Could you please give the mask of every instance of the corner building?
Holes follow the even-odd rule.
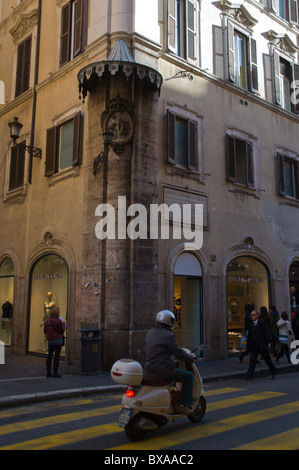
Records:
[[[63,352],[69,363],[80,365],[81,329],[88,327],[100,328],[102,337],[102,366],[106,369],[119,357],[129,356],[142,361],[145,335],[159,310],[166,308],[175,311],[177,338],[182,346],[192,348],[199,344],[205,345],[202,354],[205,360],[221,359],[240,351],[240,336],[244,334],[246,305],[253,303],[257,309],[275,304],[279,311],[287,310],[295,328],[299,328],[299,119],[298,0],[242,0],[238,2],[201,0],[47,0],[0,0],[0,216],[0,303],[2,308],[0,339],[17,354],[45,354],[46,346],[42,326],[50,304],[55,302],[67,324],[67,341]],[[123,210],[136,203],[149,210],[151,204],[203,204],[203,247],[193,251],[184,239],[152,239],[136,225],[135,229],[141,236],[133,240],[123,232],[136,213],[123,217]],[[95,227],[104,218],[105,203],[114,209],[116,237],[99,240]]]

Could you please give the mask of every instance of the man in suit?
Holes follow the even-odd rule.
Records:
[[[251,313],[252,324],[249,337],[250,343],[249,348],[251,352],[250,361],[249,367],[245,379],[252,379],[257,361],[258,356],[260,353],[267,365],[270,371],[271,375],[273,379],[275,378],[276,370],[273,364],[268,351],[268,346],[271,342],[271,334],[269,329],[265,321],[261,318],[259,318],[259,314],[255,309]]]

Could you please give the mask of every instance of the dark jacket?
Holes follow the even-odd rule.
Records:
[[[46,335],[46,340],[51,341],[55,340],[61,337],[63,334],[65,330],[65,325],[63,321],[59,318],[52,316],[51,316],[45,321],[44,326],[44,332]]]
[[[249,334],[248,338],[249,344],[249,348],[251,351],[256,350],[262,351],[266,350],[268,346],[271,341],[271,334],[267,324],[262,318],[258,318],[257,325],[252,324]]]
[[[145,371],[149,374],[158,375],[166,379],[171,379],[171,377],[175,375],[177,371],[172,355],[177,359],[190,364],[194,361],[192,355],[184,351],[177,343],[174,332],[167,325],[156,323],[155,325],[147,334],[145,342],[145,352],[146,356],[145,367]]]

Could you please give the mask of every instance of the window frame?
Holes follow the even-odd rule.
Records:
[[[297,88],[296,84],[299,84],[299,65],[283,54],[278,50],[274,49],[272,58],[273,62],[274,88],[274,103],[279,106],[286,111],[295,114],[299,115],[299,100]],[[289,83],[289,96],[288,107],[285,106],[282,90],[282,86],[281,63],[285,62],[288,64],[290,72],[288,81]]]
[[[225,139],[226,151],[226,176],[227,182],[233,183],[233,184],[246,189],[256,189],[258,186],[257,159],[257,154],[258,150],[257,145],[257,138],[241,131],[231,128],[227,128]],[[236,141],[245,142],[245,162],[246,174],[244,175],[245,183],[238,179],[237,172],[237,166]]]
[[[197,38],[199,37],[199,22],[198,18],[199,14],[199,6],[197,0],[167,0],[167,48],[178,57],[194,64],[198,66],[199,60],[199,42]],[[191,18],[190,9],[193,5],[193,17]],[[193,47],[190,46],[191,39],[193,43]],[[178,9],[177,7],[178,1],[180,5]],[[191,49],[193,49],[193,54],[191,54]]]
[[[287,151],[283,149],[277,149],[276,158],[277,183],[278,195],[286,200],[299,202],[299,155],[292,152]],[[292,175],[294,195],[286,194],[285,169],[285,163],[289,164],[291,163],[293,167]]]
[[[258,68],[257,59],[257,41],[253,38],[251,34],[231,21],[227,21],[227,38],[228,60],[228,79],[238,87],[250,92],[257,94],[259,94]],[[236,82],[236,61],[235,38],[236,37],[244,38],[245,50],[245,68],[246,86],[244,87],[237,83]]]
[[[172,167],[182,171],[199,175],[203,175],[202,139],[202,117],[190,111],[184,110],[178,107],[167,107],[166,112],[166,155],[165,162],[171,165]],[[188,130],[188,147],[187,151],[188,161],[188,165],[183,165],[179,163],[176,154],[176,142],[175,119],[180,119],[186,121]]]
[[[61,19],[60,42],[60,57],[59,61],[60,67],[62,67],[71,61],[85,50],[87,43],[87,32],[88,0],[70,0],[61,7]],[[79,11],[79,16],[74,17]]]
[[[46,147],[45,173],[45,177],[50,177],[56,175],[60,175],[73,170],[76,167],[82,165],[83,151],[83,118],[80,111],[75,114],[76,115],[70,116],[47,130]],[[61,128],[70,122],[73,122],[73,141],[72,164],[66,168],[60,169],[60,142]]]

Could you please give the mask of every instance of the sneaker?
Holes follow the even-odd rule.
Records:
[[[193,414],[193,411],[189,408],[188,407],[188,406],[181,405],[177,405],[175,408],[175,412],[179,414],[182,414],[189,415],[189,416]]]

